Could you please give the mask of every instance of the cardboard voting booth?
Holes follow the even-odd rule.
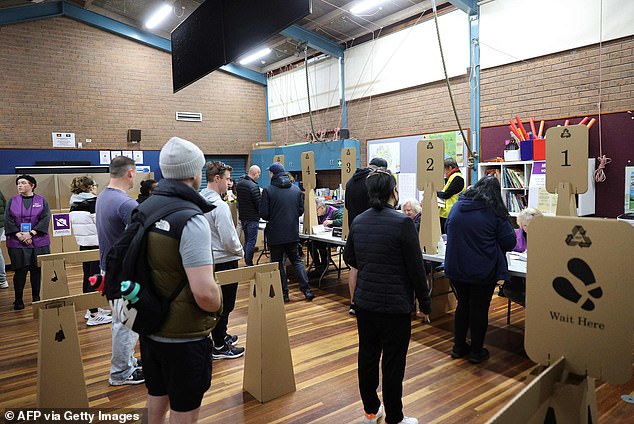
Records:
[[[345,189],[347,183],[352,176],[356,171],[357,168],[356,163],[356,148],[344,148],[341,153],[341,186]],[[349,233],[348,216],[347,208],[345,206],[342,222],[342,233],[341,237],[343,241],[347,240],[348,234]],[[345,199],[345,192],[344,197]]]
[[[313,234],[313,226],[318,224],[315,199],[316,178],[315,171],[314,151],[302,152],[301,160],[303,176],[302,179],[305,191],[304,205],[303,234]]]
[[[101,293],[95,292],[43,300],[33,304],[33,317],[39,321],[37,395],[35,404],[39,408],[85,408],[89,406],[78,335],[75,311],[96,307],[107,307],[107,302]],[[58,390],[61,386],[65,390]]]
[[[88,400],[84,375],[75,311],[97,307],[107,308],[107,301],[99,292],[70,296],[67,279],[66,264],[95,260],[99,260],[99,250],[89,251],[58,253],[38,256],[38,261],[42,269],[41,295],[42,301],[33,303],[34,318],[39,320],[37,399],[37,406],[42,408],[63,407],[88,407]],[[58,390],[60,386],[66,389],[62,391]]]
[[[557,216],[577,216],[575,194],[584,193],[588,190],[587,166],[588,156],[588,140],[589,128],[584,125],[572,125],[574,126],[555,127],[548,129],[546,133],[546,188],[549,193],[557,193],[558,197],[556,213]]]
[[[525,348],[530,359],[548,368],[536,376],[526,388],[490,422],[499,423],[544,423],[546,418],[558,423],[597,423],[595,386],[594,381],[597,377],[612,384],[623,384],[632,376],[632,335],[634,328],[634,310],[631,305],[634,294],[629,264],[634,246],[634,228],[626,223],[614,220],[570,217],[536,217],[531,224],[528,242]]]
[[[263,403],[294,391],[296,387],[286,319],[279,271],[276,262],[215,273],[218,284],[225,284],[234,282],[250,281],[246,348],[243,381],[243,388],[259,401]]]
[[[433,140],[422,140],[417,143],[417,188],[425,192],[422,206],[420,231],[419,238],[422,250],[426,253],[433,254],[437,254],[437,247],[441,234],[436,192],[443,187],[444,183],[443,179],[444,173],[444,141],[440,139]]]
[[[48,299],[68,296],[69,292],[67,280],[66,264],[74,264],[91,261],[99,260],[99,250],[93,250],[59,253],[55,253],[38,256],[38,262],[41,267],[41,299]]]

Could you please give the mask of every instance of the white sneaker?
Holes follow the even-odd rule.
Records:
[[[8,280],[7,282],[6,280],[0,283],[0,289],[5,289],[9,288]]]
[[[364,417],[362,423],[365,424],[376,424],[384,415],[384,408],[382,404],[381,404],[376,414],[372,414],[364,413]]]
[[[101,309],[103,308],[98,308],[97,314],[108,316],[111,316],[112,312],[111,310]],[[87,320],[91,318],[92,314],[89,309],[85,312],[84,318],[87,319]]]
[[[93,326],[111,323],[112,321],[112,317],[107,315],[103,315],[99,313],[95,315],[90,317],[87,322],[86,324],[89,326]]]
[[[417,418],[409,417],[404,417],[402,421],[399,423],[397,424],[419,424],[419,420]]]

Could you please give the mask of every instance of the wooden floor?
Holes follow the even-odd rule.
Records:
[[[362,413],[357,386],[357,339],[355,319],[348,315],[348,292],[344,277],[340,282],[335,276],[326,279],[323,289],[314,289],[317,297],[312,303],[304,302],[295,285],[291,285],[291,303],[285,305],[295,372],[297,391],[262,405],[242,390],[242,374],[244,359],[214,361],[212,387],[204,397],[199,422],[264,424],[283,423],[359,423]],[[448,354],[452,345],[452,313],[424,325],[417,321],[413,322],[404,386],[404,411],[406,415],[418,417],[422,423],[484,423],[524,387],[527,374],[534,366],[523,351],[524,311],[514,305],[511,326],[506,326],[506,299],[493,297],[487,343],[492,359],[480,365],[473,365],[463,360],[451,360]],[[12,311],[13,291],[0,289],[0,409],[12,407],[34,407],[36,394],[37,326],[32,317],[29,301],[24,311]],[[91,407],[145,407],[145,385],[112,387],[108,385],[111,336],[110,325],[87,327],[83,315],[85,311],[78,311],[77,315],[87,388]],[[596,382],[600,423],[634,423],[634,405],[623,402],[620,396],[634,393],[634,378],[625,385],[617,386]],[[246,337],[247,285],[240,285],[236,309],[230,317],[230,333],[239,335],[242,346]],[[71,267],[71,293],[81,293],[80,267]],[[30,291],[26,290],[25,300],[30,300]]]

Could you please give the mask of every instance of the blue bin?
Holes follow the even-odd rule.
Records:
[[[521,141],[520,144],[520,150],[521,160],[524,161],[528,161],[533,160],[533,140],[527,140],[525,141]]]

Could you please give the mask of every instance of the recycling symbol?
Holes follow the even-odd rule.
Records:
[[[595,309],[595,304],[591,298],[598,299],[602,297],[603,293],[601,288],[598,284],[590,267],[586,262],[579,258],[573,258],[568,261],[567,267],[569,272],[584,284],[584,290],[580,293],[573,284],[567,277],[560,276],[555,278],[552,283],[554,290],[563,298],[577,305],[581,303],[581,308],[587,311],[591,311]]]
[[[568,129],[564,129],[561,134],[560,137],[561,138],[570,138],[571,136],[571,135]]]
[[[577,245],[581,248],[590,247],[592,243],[590,239],[586,234],[586,230],[582,226],[578,225],[574,226],[571,233],[567,235],[566,240],[566,244],[570,246],[577,246]]]
[[[434,147],[432,142],[430,140],[427,144],[426,148],[429,149],[433,149]]]

